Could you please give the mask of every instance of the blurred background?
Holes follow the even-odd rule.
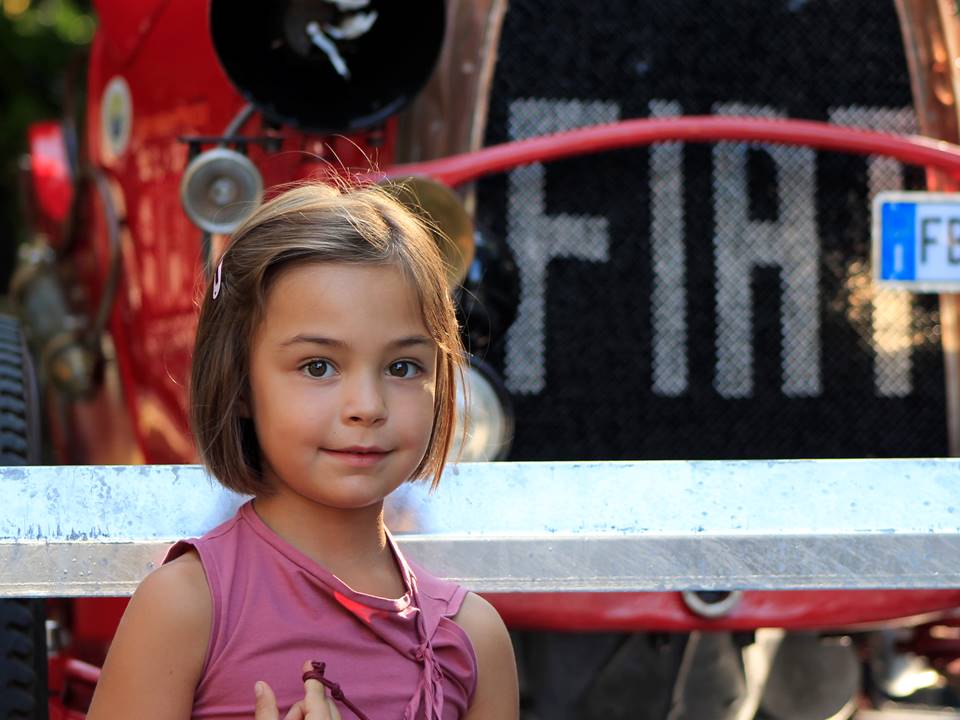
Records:
[[[5,291],[9,281],[18,243],[23,237],[22,218],[18,208],[18,162],[26,149],[27,125],[34,121],[60,117],[65,113],[81,119],[82,93],[74,91],[82,89],[86,49],[95,29],[95,20],[88,0],[0,0],[0,283]]]

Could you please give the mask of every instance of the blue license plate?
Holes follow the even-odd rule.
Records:
[[[879,284],[898,286],[921,292],[960,292],[960,194],[917,192],[883,192],[876,196],[873,207],[873,254],[874,276]]]

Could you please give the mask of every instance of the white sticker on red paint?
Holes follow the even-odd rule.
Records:
[[[131,95],[129,85],[123,77],[117,76],[109,81],[101,99],[100,117],[101,125],[101,151],[103,163],[109,164],[121,157],[128,147],[131,134],[133,112]]]

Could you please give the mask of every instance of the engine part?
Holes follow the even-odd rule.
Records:
[[[475,253],[458,297],[458,305],[462,318],[467,345],[471,353],[483,354],[490,346],[503,338],[516,317],[520,298],[520,276],[511,250],[503,239],[479,229],[475,234]]]
[[[772,720],[823,720],[823,718],[848,717],[853,711],[851,703],[860,685],[860,663],[852,643],[845,637],[831,638],[809,633],[790,633],[785,636],[779,647],[769,672],[760,705],[761,712]]]
[[[83,340],[84,322],[70,312],[56,268],[52,249],[42,244],[22,246],[20,253],[20,261],[11,283],[10,293],[18,307],[18,311],[26,328],[29,343],[39,358],[42,377],[70,397],[82,397],[91,393],[97,360],[96,353],[91,344]]]

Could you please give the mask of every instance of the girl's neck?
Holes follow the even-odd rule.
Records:
[[[321,505],[289,491],[281,491],[273,495],[257,497],[254,502],[254,510],[263,522],[282,539],[324,567],[356,590],[373,594],[394,597],[402,594],[403,583],[387,542],[382,503],[355,509],[342,509]]]

